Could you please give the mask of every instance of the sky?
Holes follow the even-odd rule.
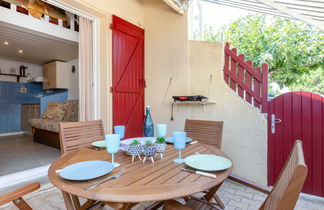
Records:
[[[217,32],[217,29],[221,27],[221,26],[229,23],[229,22],[238,18],[254,12],[249,11],[221,5],[200,0],[200,4],[202,9],[202,14],[201,18],[202,20],[202,24],[206,27],[212,26]],[[199,20],[198,22],[199,14],[199,9],[197,1],[194,1],[191,6],[189,13],[191,20],[192,26],[190,27],[194,27],[196,31],[199,27]]]

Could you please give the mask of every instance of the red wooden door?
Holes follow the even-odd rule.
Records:
[[[302,140],[305,158],[306,163],[308,167],[308,175],[302,192],[324,197],[324,111],[324,97],[314,93],[300,91],[296,91],[283,94],[275,98],[269,103],[268,126],[268,184],[273,186],[288,156],[294,141],[298,139]]]
[[[113,32],[112,35],[112,45],[113,50],[112,54],[113,66],[113,85],[112,89],[113,95],[113,125],[126,125],[125,138],[142,136],[144,116],[144,88],[145,84],[144,75],[144,30],[116,16],[113,16],[113,22],[111,28]]]

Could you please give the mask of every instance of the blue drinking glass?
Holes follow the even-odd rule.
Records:
[[[114,153],[118,152],[118,151],[120,147],[120,135],[118,134],[110,134],[105,136],[106,144],[106,146],[107,152],[112,154],[112,163],[115,168],[120,166],[120,164],[114,162]]]
[[[167,127],[167,125],[165,124],[158,124],[156,125],[157,131],[157,136],[160,137],[166,137]]]
[[[124,137],[125,130],[125,126],[114,126],[114,132],[115,134],[119,134],[120,135],[120,139],[123,139]]]
[[[184,161],[185,160],[181,158],[181,149],[182,151],[185,147],[186,139],[186,132],[173,132],[173,140],[175,149],[177,149],[179,151],[178,156],[178,158],[173,160],[174,162],[179,163],[183,163]]]

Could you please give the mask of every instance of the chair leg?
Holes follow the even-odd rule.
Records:
[[[220,206],[220,208],[225,209],[225,207],[223,203],[217,194],[214,194],[214,198],[218,206]]]
[[[32,210],[32,208],[27,204],[23,198],[19,198],[14,200],[13,201],[13,202],[15,205],[19,210]]]

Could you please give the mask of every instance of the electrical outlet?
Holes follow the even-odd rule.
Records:
[[[23,93],[27,93],[27,88],[20,88],[20,92]]]

